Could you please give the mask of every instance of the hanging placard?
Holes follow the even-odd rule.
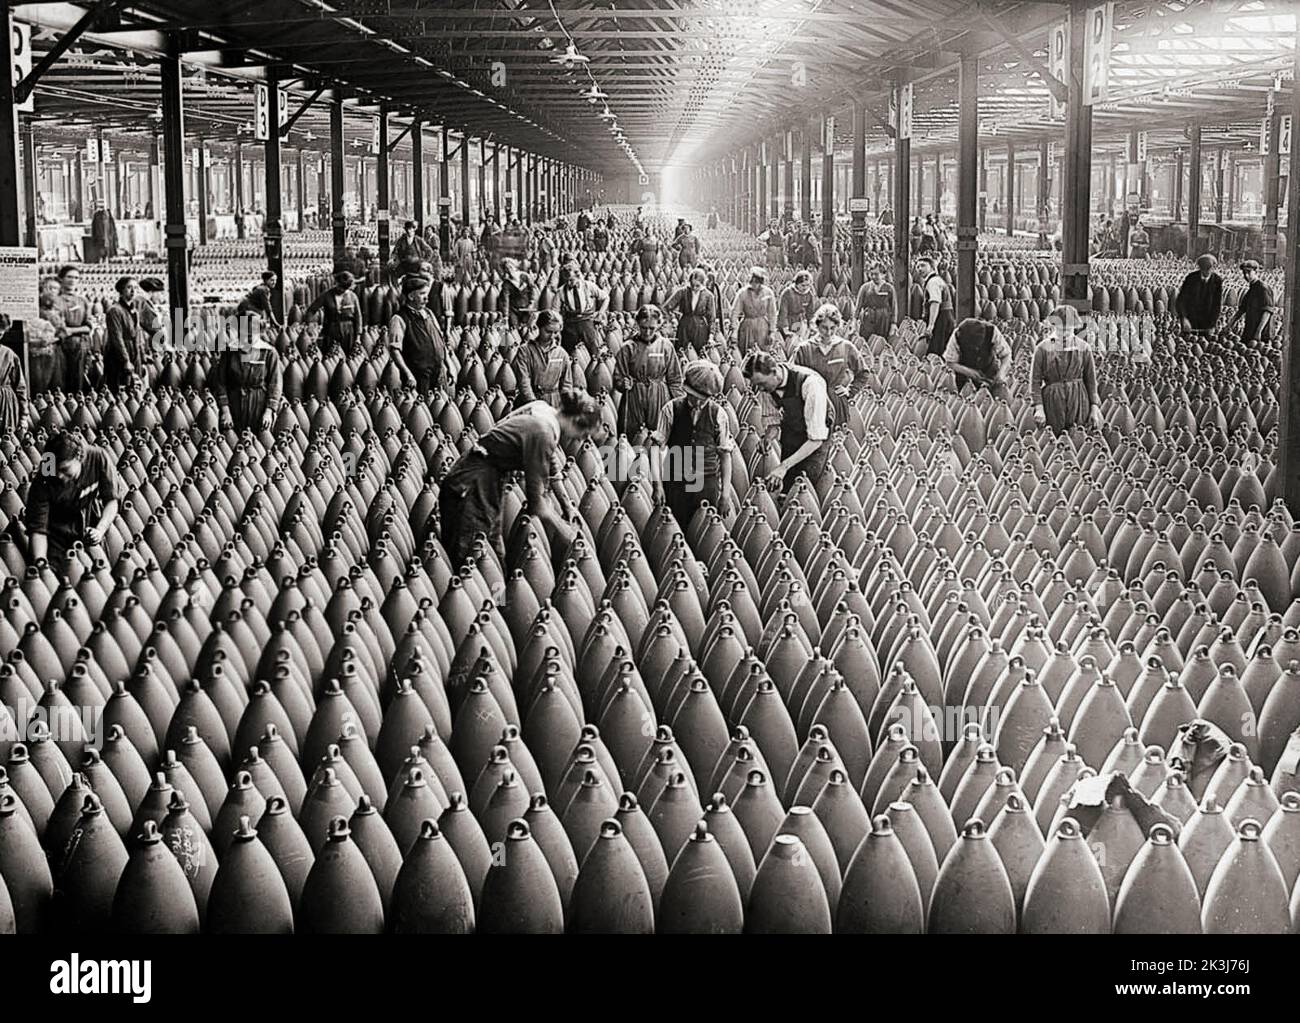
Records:
[[[1137,142],[1136,149],[1137,163],[1141,164],[1147,162],[1148,138],[1148,133],[1140,130],[1137,134]]]
[[[1289,157],[1291,154],[1291,145],[1292,115],[1285,115],[1280,119],[1279,140],[1278,152],[1280,157]]]
[[[895,130],[899,139],[907,139],[911,137],[912,131],[912,110],[913,88],[911,84],[899,86],[890,93],[889,118],[889,123]]]
[[[371,148],[372,155],[378,155],[380,151],[381,145],[380,117],[373,117],[373,134]]]
[[[32,70],[31,30],[29,25],[11,21],[13,34],[11,43],[13,55],[13,82],[16,87]],[[30,92],[27,99],[14,107],[18,113],[34,113],[34,95]]]
[[[835,121],[834,117],[826,117],[824,123],[824,134],[823,147],[825,152],[833,152],[834,148],[835,132]]]
[[[280,134],[280,142],[287,142],[289,138],[289,134],[284,129],[289,119],[289,94],[287,90],[283,89],[279,89],[277,98],[278,108],[278,125],[281,129]]]
[[[270,106],[269,91],[266,85],[260,83],[255,85],[255,108],[254,129],[255,139],[259,141],[268,141],[270,137]]]
[[[107,164],[112,162],[111,146],[109,140],[105,139],[101,139],[99,145],[99,154],[100,162]]]
[[[1069,20],[1060,23],[1053,28],[1050,41],[1049,62],[1049,70],[1055,78],[1068,85],[1070,80],[1070,39]],[[1067,104],[1057,99],[1053,92],[1050,96],[1050,117],[1055,118],[1065,118]]]
[[[1112,41],[1114,2],[1087,10],[1086,25],[1084,84],[1084,102],[1087,106],[1103,102],[1107,99],[1110,56]]]
[[[1265,157],[1270,155],[1271,149],[1271,144],[1270,118],[1266,117],[1261,120],[1259,152],[1261,156]]]

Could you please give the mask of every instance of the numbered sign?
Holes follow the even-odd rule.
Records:
[[[1085,64],[1084,73],[1084,102],[1087,106],[1102,102],[1107,99],[1110,56],[1113,25],[1113,3],[1107,3],[1101,6],[1089,9],[1086,16]]]
[[[379,154],[381,146],[380,117],[373,117],[373,134],[371,148],[371,153],[375,155]]]
[[[1265,157],[1270,155],[1271,149],[1271,117],[1265,117],[1261,120],[1260,133],[1260,141],[1259,148],[1260,156]]]
[[[1142,164],[1147,161],[1148,143],[1148,134],[1145,130],[1137,132],[1136,151],[1137,163]]]
[[[1049,70],[1054,77],[1068,85],[1070,81],[1070,29],[1068,20],[1062,22],[1054,27],[1050,39]],[[1066,104],[1057,99],[1055,94],[1050,95],[1050,117],[1055,118],[1064,118],[1066,114]]]
[[[86,141],[86,160],[92,164],[98,164],[100,161],[100,150],[98,138],[88,138]]]
[[[108,164],[112,162],[112,156],[110,142],[106,139],[99,140],[99,151],[100,163]]]
[[[255,106],[254,133],[257,141],[268,141],[270,137],[270,106],[269,91],[266,85],[260,83],[255,85]]]
[[[16,87],[32,71],[31,29],[29,25],[13,22],[11,46],[13,55],[13,82]],[[34,97],[30,93],[24,102],[15,106],[18,113],[34,113]]]
[[[912,131],[912,111],[913,87],[910,83],[900,86],[890,94],[889,124],[894,128],[899,139],[906,139],[911,137]]]
[[[289,93],[284,89],[278,89],[278,124],[281,130],[279,139],[283,142],[287,142],[289,138],[288,132],[284,130],[285,126],[288,122],[289,118]]]
[[[1279,144],[1278,151],[1280,157],[1287,157],[1291,155],[1291,147],[1292,115],[1285,115],[1280,119]]]

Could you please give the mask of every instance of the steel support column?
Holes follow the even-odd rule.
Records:
[[[379,140],[377,159],[376,203],[378,211],[377,235],[380,265],[385,268],[390,261],[391,247],[390,191],[391,185],[389,152],[389,121],[387,104],[382,102],[378,118]]]
[[[784,132],[781,137],[783,150],[782,154],[784,169],[782,213],[788,218],[793,217],[795,192],[794,187],[793,132]]]
[[[1013,236],[1015,224],[1016,150],[1014,142],[1008,142],[1007,149],[1006,193],[1005,210],[1006,218],[1005,231],[1007,236]]]
[[[822,274],[819,291],[833,280],[835,257],[835,184],[834,139],[833,133],[830,129],[830,117],[823,120],[825,127],[824,138],[822,209]]]
[[[1274,113],[1269,120],[1269,151],[1264,164],[1264,189],[1265,203],[1263,227],[1263,264],[1265,269],[1274,269],[1278,264],[1278,233],[1281,162],[1279,152],[1280,130],[1282,113],[1279,105],[1275,105]],[[1222,149],[1219,158],[1219,194],[1222,195]],[[1295,227],[1289,221],[1288,230],[1294,240]],[[1219,215],[1220,222],[1222,207],[1220,198]]]
[[[201,135],[197,140],[197,145],[194,158],[195,166],[196,187],[198,206],[198,243],[201,247],[208,243],[209,184],[209,173],[208,162],[205,157],[205,140]]]
[[[471,210],[470,161],[470,143],[469,134],[464,134],[460,147],[461,169],[461,196],[462,226],[468,226],[472,223]]]
[[[894,219],[894,257],[893,278],[896,301],[896,315],[899,321],[908,316],[910,308],[910,243],[908,211],[910,207],[910,172],[911,168],[910,137],[904,138],[900,131],[895,137],[895,178]],[[896,91],[901,89],[903,83],[895,82]]]
[[[1287,286],[1283,321],[1285,332],[1282,353],[1278,456],[1279,482],[1276,495],[1267,492],[1267,498],[1282,497],[1293,516],[1300,515],[1300,316],[1296,316],[1296,291],[1300,276],[1300,245],[1296,244],[1295,234],[1300,224],[1300,173],[1289,173],[1288,178],[1288,242],[1285,260]],[[1292,86],[1290,113],[1293,125],[1300,125],[1300,87]],[[1292,82],[1300,82],[1300,22],[1298,20],[1293,43],[1295,77]]]
[[[1082,4],[1074,4],[1069,13],[1069,33],[1070,45],[1068,95],[1065,128],[1065,149],[1062,186],[1062,304],[1073,305],[1080,313],[1090,311],[1089,264],[1092,126],[1092,106],[1085,105],[1083,87],[1086,22],[1086,10]]]
[[[866,108],[862,100],[855,100],[853,107],[852,179],[850,194],[851,204],[853,199],[860,200],[859,205],[865,206],[867,194],[866,167]],[[865,208],[858,211],[851,211],[852,251],[852,266],[851,287],[855,298],[863,283],[865,264],[864,252],[867,214]]]
[[[933,210],[937,222],[941,214],[942,208],[943,180],[943,156],[941,152],[935,155],[935,168],[933,186]]]
[[[25,239],[24,244],[31,248],[37,247],[37,199],[38,189],[37,180],[39,171],[35,141],[35,126],[29,123],[22,130],[22,160],[24,201]]]
[[[331,199],[330,204],[333,248],[336,262],[343,258],[346,241],[346,221],[344,205],[345,168],[344,163],[343,92],[336,89],[332,95],[330,107],[330,177]]]
[[[423,238],[427,221],[425,199],[425,184],[423,154],[423,126],[418,116],[413,122],[410,132],[411,160],[411,218],[416,224],[417,234]]]
[[[1190,164],[1188,184],[1188,240],[1187,255],[1194,260],[1201,250],[1199,236],[1202,190],[1202,128],[1198,123],[1191,126],[1190,151]]]
[[[977,245],[976,206],[979,177],[977,167],[979,160],[978,131],[978,89],[979,61],[975,55],[963,55],[959,68],[958,156],[957,221],[957,261],[956,316],[959,321],[976,315],[975,298]]]
[[[491,161],[492,199],[492,216],[499,226],[501,218],[501,193],[500,170],[500,159],[501,145],[494,143]]]
[[[283,117],[278,105],[287,95],[282,95],[275,68],[268,68],[266,81],[269,98],[269,122],[271,129],[264,147],[265,192],[264,247],[268,271],[276,275],[277,285],[270,295],[273,310],[279,322],[285,323],[284,295],[285,281],[284,271],[281,142],[279,126]],[[200,187],[207,188],[204,180]]]
[[[1172,221],[1177,224],[1182,219],[1184,200],[1184,155],[1180,146],[1175,152],[1175,161],[1173,187],[1173,200]]]
[[[801,161],[801,179],[800,214],[802,223],[806,226],[811,223],[812,215],[812,202],[811,198],[812,182],[812,142],[813,130],[811,124],[805,124],[803,131]]]
[[[1038,241],[1040,249],[1046,249],[1048,244],[1048,217],[1050,201],[1050,172],[1049,149],[1047,140],[1041,140],[1039,146],[1039,161],[1037,189]]]
[[[184,124],[182,84],[183,76],[179,53],[174,49],[160,59],[163,150],[165,155],[165,171],[164,194],[166,208],[164,228],[170,305],[173,319],[183,321],[189,310],[189,269],[188,262],[185,191]]]
[[[982,233],[987,231],[988,196],[988,154],[986,149],[981,149],[979,155],[979,231]]]
[[[1225,147],[1218,147],[1216,154],[1216,191],[1215,195],[1216,217],[1216,224],[1224,224],[1225,196],[1225,168],[1226,160]]]

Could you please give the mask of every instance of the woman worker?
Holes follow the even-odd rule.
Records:
[[[632,446],[640,446],[658,423],[659,412],[669,401],[682,394],[682,371],[677,352],[672,343],[658,333],[663,314],[656,305],[646,305],[639,309],[636,316],[638,334],[620,348],[615,358],[613,373],[613,388],[623,395],[619,408],[618,432],[627,435]]]
[[[683,377],[684,395],[667,403],[660,412],[657,426],[647,440],[653,451],[650,462],[656,499],[667,503],[679,525],[685,530],[702,501],[707,501],[725,517],[730,514],[731,459],[734,446],[728,418],[719,399],[723,386],[723,377],[717,366],[705,359],[687,363]]]
[[[693,347],[697,353],[703,353],[710,339],[712,326],[717,316],[714,294],[706,288],[707,274],[703,268],[697,267],[691,271],[688,283],[677,288],[665,302],[664,312],[679,312],[675,342],[679,353],[685,353],[688,347]]]
[[[346,353],[360,337],[363,331],[363,321],[359,296],[352,290],[356,279],[349,270],[339,269],[334,273],[335,286],[319,295],[308,307],[303,317],[308,320],[318,311],[323,312],[324,322],[319,344],[322,355],[331,355],[340,348]]]
[[[391,357],[400,374],[403,386],[414,386],[422,397],[427,397],[446,380],[446,351],[442,332],[427,303],[431,280],[418,274],[404,277],[402,285],[403,303],[389,323],[388,328]]]
[[[563,391],[584,389],[571,357],[560,342],[563,329],[563,319],[557,311],[546,309],[537,314],[537,335],[517,350],[512,363],[517,382],[516,405],[520,407],[534,401],[541,400],[558,409]]]
[[[863,284],[856,297],[855,312],[858,323],[858,334],[866,340],[875,335],[887,338],[895,319],[895,298],[893,288],[886,282],[884,270],[877,269],[872,272],[872,279]]]
[[[45,558],[56,572],[61,572],[69,550],[79,541],[90,547],[101,547],[107,530],[116,517],[120,500],[126,496],[127,489],[116,468],[113,458],[105,448],[88,444],[77,434],[70,431],[58,431],[48,440],[27,497],[24,519],[32,562]]]
[[[1094,355],[1085,335],[1087,323],[1073,307],[1063,305],[1055,308],[1046,320],[1047,332],[1034,351],[1031,372],[1031,392],[1034,420],[1038,426],[1049,425],[1058,434],[1076,426],[1090,425],[1099,428],[1103,425]]]
[[[861,355],[849,340],[835,335],[842,325],[842,315],[833,303],[826,302],[819,307],[812,318],[816,333],[796,347],[791,359],[793,364],[815,370],[826,383],[836,422],[844,423],[848,422],[848,400],[853,391],[865,382],[867,369]]]
[[[145,369],[145,354],[142,349],[139,313],[136,305],[137,283],[134,277],[122,277],[115,283],[119,300],[106,311],[106,338],[103,355],[104,365],[104,383],[110,390],[117,391],[125,387],[132,387],[138,381],[147,381]]]
[[[262,336],[264,322],[261,313],[244,306],[235,332],[227,336],[226,347],[219,358],[209,382],[219,406],[220,425],[223,430],[242,430],[268,431],[279,408],[282,390],[282,371],[278,353]]]
[[[503,483],[511,473],[523,471],[529,513],[552,528],[556,541],[564,547],[573,539],[573,530],[566,522],[577,514],[559,482],[565,460],[564,449],[580,443],[601,428],[601,415],[596,399],[575,390],[562,393],[559,410],[543,402],[531,402],[504,418],[458,459],[440,486],[441,539],[454,567],[459,570],[472,555],[476,536],[484,533],[500,557],[504,558],[501,513]]]

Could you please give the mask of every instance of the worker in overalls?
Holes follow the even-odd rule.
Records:
[[[79,435],[70,431],[60,431],[49,437],[28,493],[24,518],[32,562],[45,559],[58,574],[62,572],[69,550],[79,541],[89,548],[101,548],[107,531],[117,515],[119,503],[127,494],[127,489],[108,450],[100,446],[87,444]]]
[[[570,524],[576,513],[561,484],[566,449],[572,449],[601,428],[601,415],[596,401],[582,392],[564,391],[558,409],[539,401],[529,403],[504,418],[458,459],[440,486],[439,510],[442,542],[454,568],[459,569],[472,557],[476,538],[483,535],[504,562],[501,514],[504,484],[512,473],[524,472],[527,512],[549,529],[558,550],[565,547],[573,540],[574,528]]]
[[[363,322],[360,300],[353,288],[356,279],[350,270],[340,269],[334,274],[335,286],[317,297],[308,307],[303,317],[308,320],[318,311],[323,312],[324,322],[319,342],[321,353],[328,356],[341,349],[346,354],[363,334]]]
[[[955,325],[953,292],[951,288],[935,268],[935,264],[929,257],[916,260],[917,275],[923,282],[925,316],[929,340],[927,354],[943,355]]]
[[[784,487],[788,493],[798,476],[806,476],[813,484],[822,476],[829,454],[828,443],[833,416],[824,379],[816,372],[775,360],[769,353],[750,352],[743,363],[742,373],[753,388],[773,396],[781,413],[779,436],[779,463],[766,479],[772,489]]]
[[[680,527],[686,529],[702,502],[708,501],[725,518],[731,514],[731,460],[734,444],[727,415],[721,404],[723,377],[717,366],[706,360],[695,360],[686,365],[683,376],[683,395],[667,403],[660,412],[656,428],[649,436],[650,462],[655,498],[668,505]]]
[[[512,363],[517,382],[515,402],[518,407],[540,399],[558,409],[563,390],[584,390],[583,386],[569,354],[560,342],[565,321],[558,312],[548,309],[537,313],[537,335],[517,350]]]
[[[428,307],[428,297],[432,281],[422,275],[409,275],[402,280],[403,303],[388,324],[390,354],[404,386],[415,387],[422,397],[428,397],[446,382],[446,349],[442,332],[435,317]]]
[[[662,313],[656,305],[641,306],[636,315],[638,333],[620,348],[615,358],[613,373],[613,389],[622,394],[618,417],[618,431],[627,436],[634,447],[643,444],[648,434],[656,427],[660,410],[671,400],[682,393],[682,374],[680,361],[674,344],[661,334]]]
[[[609,293],[592,282],[584,279],[577,263],[571,262],[566,266],[566,275],[561,289],[560,308],[563,318],[563,331],[561,342],[566,352],[573,356],[579,343],[583,344],[594,358],[602,343],[602,335],[596,321],[607,314],[609,302]]]

